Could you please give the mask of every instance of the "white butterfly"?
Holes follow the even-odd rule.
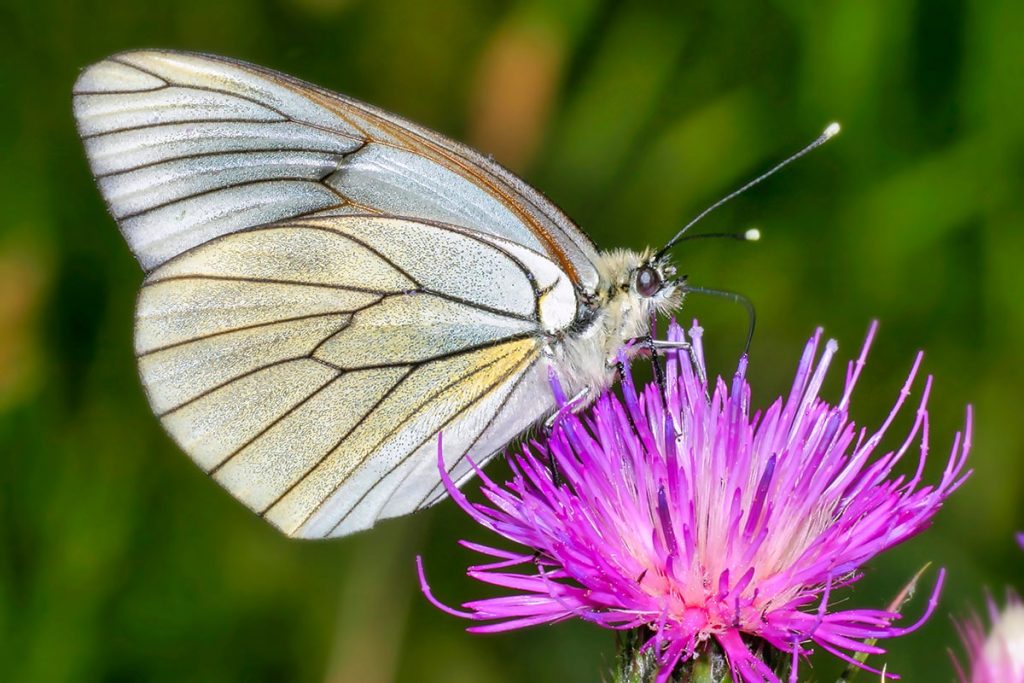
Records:
[[[212,477],[255,512],[292,537],[342,536],[431,505],[444,497],[437,466],[437,438],[443,431],[446,468],[459,484],[474,474],[467,454],[480,464],[554,409],[547,373],[553,368],[569,393],[596,392],[613,382],[615,357],[631,340],[648,334],[652,313],[679,305],[684,287],[660,252],[600,251],[554,204],[501,166],[454,141],[376,108],[270,70],[221,57],[168,51],[121,53],[85,69],[74,86],[74,112],[91,167],[112,215],[146,274],[137,303],[135,345],[141,379],[152,408],[174,440]]]

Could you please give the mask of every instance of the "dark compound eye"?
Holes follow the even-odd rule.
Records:
[[[654,296],[661,288],[662,282],[662,278],[659,272],[654,268],[650,266],[643,266],[637,270],[636,279],[636,290],[641,296],[648,297]]]

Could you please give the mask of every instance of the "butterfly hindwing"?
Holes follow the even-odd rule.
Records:
[[[543,257],[498,239],[439,224],[371,215],[306,219],[223,235],[178,256],[149,273],[138,300],[136,345],[141,377],[154,410],[177,443],[208,473],[252,509],[290,535],[316,537],[349,533],[372,525],[379,518],[405,514],[436,500],[441,493],[436,455],[438,433],[444,433],[446,463],[458,481],[472,473],[464,455],[472,449],[477,465],[550,409],[550,399],[533,397],[546,380],[538,341],[544,313],[537,302],[542,292],[562,307],[571,307],[572,289],[558,286],[556,266]]]

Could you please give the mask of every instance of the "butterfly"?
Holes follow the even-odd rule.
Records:
[[[548,374],[556,374],[567,394],[585,398],[613,384],[619,352],[636,353],[635,341],[650,335],[652,315],[678,307],[687,288],[664,254],[678,237],[659,251],[601,250],[547,198],[494,161],[461,144],[380,109],[265,68],[217,56],[148,50],[121,53],[84,69],[74,86],[73,111],[90,166],[111,214],[146,275],[137,299],[134,346],[142,385],[153,411],[172,438],[205,472],[252,510],[290,537],[340,537],[429,506],[446,497],[438,463],[438,436],[444,434],[443,466],[458,485],[517,436],[556,411]]]

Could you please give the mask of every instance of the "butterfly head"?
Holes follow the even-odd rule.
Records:
[[[600,282],[596,296],[599,305],[603,307],[621,306],[633,311],[641,311],[646,314],[655,311],[664,313],[676,308],[681,302],[685,277],[677,277],[675,267],[665,255],[656,254],[652,251],[636,252],[625,250],[615,250],[604,253],[598,267]]]
[[[656,254],[652,251],[636,252],[625,250],[615,250],[603,253],[598,267],[600,281],[594,304],[603,314],[608,341],[611,346],[617,346],[629,339],[648,334],[651,317],[656,313],[669,313],[681,304],[684,292],[685,277],[677,277],[676,270],[665,255]]]

